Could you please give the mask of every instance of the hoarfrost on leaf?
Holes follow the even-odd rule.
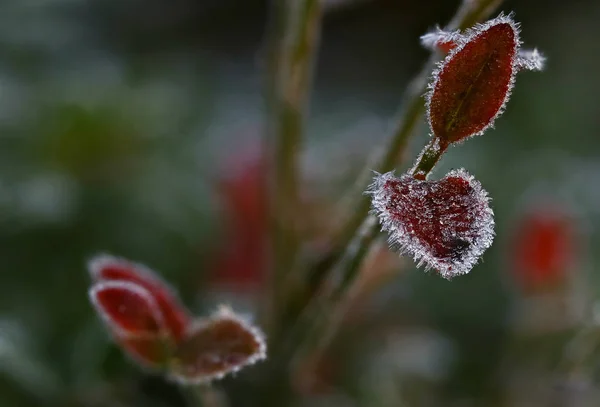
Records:
[[[481,134],[493,124],[497,117],[501,115],[509,98],[517,70],[517,55],[520,46],[519,27],[510,16],[501,15],[485,23],[476,25],[457,38],[457,44],[434,72],[426,99],[428,121],[434,136],[448,143],[458,142],[472,136]]]
[[[372,212],[378,216],[383,229],[389,233],[389,241],[392,246],[398,248],[401,254],[412,255],[419,266],[425,265],[436,270],[445,278],[449,279],[469,272],[493,241],[494,235],[493,211],[490,207],[487,193],[476,179],[461,169],[449,173],[440,181],[423,181],[406,174],[397,179],[392,172],[377,176],[367,192],[372,196]]]
[[[532,50],[520,50],[517,57],[517,66],[519,70],[525,69],[533,71],[542,71],[544,68],[546,60],[546,57],[535,48]]]
[[[221,307],[210,319],[198,321],[196,325],[192,326],[181,343],[177,347],[170,368],[171,378],[182,384],[189,384],[204,383],[223,378],[226,374],[238,372],[243,367],[254,364],[266,358],[266,344],[263,333],[255,327],[226,307]]]

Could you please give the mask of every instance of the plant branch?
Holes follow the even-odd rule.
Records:
[[[315,56],[320,32],[321,10],[319,0],[273,0],[272,5],[272,28],[269,33],[271,51],[267,91],[268,105],[270,117],[268,132],[274,148],[273,156],[274,174],[272,185],[272,244],[274,257],[272,287],[273,297],[269,309],[276,309],[279,301],[278,288],[283,277],[292,264],[299,244],[297,235],[300,179],[298,153],[301,148]]]
[[[345,299],[349,294],[365,257],[377,234],[378,222],[369,214],[370,200],[363,192],[367,186],[361,185],[361,196],[357,201],[354,211],[342,228],[331,253],[317,264],[317,273],[328,273],[318,280],[327,279],[323,287],[332,286],[333,289],[321,290],[313,301],[317,304],[332,304],[333,309],[329,309],[325,312],[319,312],[321,307],[317,307],[316,313],[322,315],[313,315],[313,324],[297,349],[295,360],[303,359],[310,351],[324,348],[333,336],[346,304]],[[395,128],[383,154],[379,155],[372,168],[381,173],[391,171],[403,155],[409,138],[414,132],[424,110],[423,96],[430,75],[440,57],[438,53],[433,53],[423,68],[411,82],[403,98],[402,108],[399,113]],[[464,0],[453,19],[445,28],[446,30],[465,29],[490,16],[500,4],[502,0]],[[430,144],[425,149],[413,172],[425,177],[440,157],[436,154],[427,154],[435,149]],[[334,320],[327,316],[334,316]]]
[[[338,220],[338,233],[333,239],[328,252],[317,261],[310,271],[309,280],[313,286],[318,285],[325,277],[325,273],[337,262],[368,215],[371,200],[363,194],[367,186],[365,180],[370,179],[369,175],[374,171],[381,173],[389,172],[399,164],[406,149],[410,136],[414,134],[425,110],[424,102],[422,97],[426,90],[430,76],[441,56],[438,52],[434,52],[417,75],[410,82],[402,98],[401,106],[395,120],[395,126],[385,145],[379,147],[374,154],[374,158],[363,171],[352,195],[354,203],[350,205],[350,210],[346,212],[343,219]],[[464,0],[452,19],[443,30],[450,31],[458,29],[463,30],[472,26],[477,22],[487,19],[501,4],[503,0]]]

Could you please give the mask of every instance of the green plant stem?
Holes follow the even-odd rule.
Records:
[[[272,185],[272,212],[271,230],[273,254],[272,303],[267,307],[271,310],[279,310],[280,294],[279,286],[286,273],[292,266],[299,244],[297,233],[299,206],[299,187],[300,181],[298,155],[301,147],[313,68],[320,31],[321,11],[319,0],[273,0],[272,5],[272,28],[269,33],[271,52],[267,98],[270,116],[268,132],[274,146],[273,158],[274,174]],[[271,315],[271,328],[276,329],[279,315]]]
[[[409,84],[402,98],[401,107],[397,115],[394,129],[386,144],[377,151],[374,159],[363,172],[360,180],[369,179],[368,174],[374,171],[381,173],[389,172],[399,164],[406,149],[409,138],[414,133],[421,119],[425,109],[422,97],[425,92],[431,73],[442,55],[434,51],[420,71]],[[332,240],[331,246],[328,252],[316,261],[310,272],[309,280],[320,282],[325,272],[335,264],[368,214],[371,200],[362,193],[368,186],[360,182],[352,193],[354,202],[350,207],[343,219],[338,220],[338,233]],[[444,28],[446,31],[463,30],[472,26],[477,22],[487,19],[501,4],[503,0],[464,0],[449,24]]]
[[[444,143],[441,144],[438,138],[432,138],[430,142],[424,148],[420,154],[415,165],[411,171],[414,178],[421,180],[425,180],[434,167],[448,148],[448,144]]]
[[[349,295],[364,259],[377,234],[378,224],[369,214],[370,201],[367,196],[362,195],[357,201],[354,212],[342,228],[333,250],[316,265],[319,273],[326,273],[327,281],[322,285],[335,287],[333,289],[321,290],[313,301],[316,304],[331,304],[332,309],[324,309],[320,306],[309,305],[307,309],[322,315],[313,315],[312,324],[301,339],[294,360],[301,360],[310,352],[325,347],[333,336],[343,312],[339,312],[346,304],[345,298]],[[438,53],[433,53],[421,71],[411,82],[404,96],[402,107],[398,115],[397,125],[387,146],[373,167],[378,172],[383,173],[392,170],[405,150],[409,136],[413,134],[424,110],[423,95],[430,75],[440,57]],[[500,4],[502,0],[465,0],[450,23],[446,26],[445,30],[465,29],[490,16]],[[446,148],[439,149],[437,154],[431,153],[435,150],[431,142],[425,149],[413,171],[425,177]],[[338,321],[332,321],[328,316],[334,317]]]

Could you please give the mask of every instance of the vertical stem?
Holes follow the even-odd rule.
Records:
[[[371,170],[381,173],[389,172],[399,163],[406,148],[410,136],[414,134],[425,110],[422,96],[425,92],[431,74],[440,57],[438,53],[434,52],[420,71],[409,84],[403,96],[400,109],[395,120],[396,124],[389,139],[381,149],[382,153],[377,155],[374,161],[370,163],[364,172],[371,172]],[[310,273],[309,279],[317,283],[321,281],[326,273],[338,260],[367,216],[370,206],[370,199],[362,194],[367,185],[358,185],[353,193],[355,200],[348,213],[339,222],[338,232],[332,240],[331,246],[328,252],[316,262]],[[447,31],[463,30],[489,17],[503,1],[501,0],[464,0],[452,20],[443,28]]]
[[[333,336],[346,303],[345,299],[349,296],[365,256],[374,240],[378,229],[378,223],[369,215],[370,199],[363,195],[357,200],[354,212],[348,219],[337,238],[331,252],[315,265],[312,277],[321,281],[327,278],[326,286],[330,283],[334,288],[330,290],[324,290],[316,296],[307,308],[307,313],[314,309],[312,323],[305,335],[301,339],[296,351],[295,360],[300,360],[310,352],[322,350]],[[372,168],[381,173],[392,170],[404,151],[409,138],[414,132],[424,110],[424,104],[422,98],[429,76],[440,56],[434,53],[417,76],[411,82],[404,96],[404,102],[399,113],[396,127],[384,151]],[[451,22],[446,26],[446,30],[464,29],[489,16],[501,2],[501,0],[464,0]],[[412,172],[417,178],[426,176],[446,149],[448,145],[439,145],[434,139],[424,149]],[[318,304],[330,304],[331,308],[324,310]],[[337,322],[332,320],[330,316],[336,317]],[[361,193],[367,187],[362,185]]]
[[[272,47],[268,83],[269,112],[270,116],[268,132],[274,149],[273,154],[274,178],[272,182],[272,244],[274,260],[272,282],[272,302],[269,306],[271,312],[276,312],[280,301],[278,288],[285,274],[292,266],[299,243],[297,233],[299,206],[299,186],[300,182],[298,153],[301,147],[314,63],[320,32],[321,10],[319,0],[272,0],[272,29],[269,34]],[[276,329],[278,315],[274,313],[271,317],[272,328]]]

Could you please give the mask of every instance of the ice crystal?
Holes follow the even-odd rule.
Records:
[[[434,31],[427,33],[420,37],[421,43],[423,47],[432,51],[436,50],[441,52],[447,54],[459,45],[467,41],[464,34],[459,31],[453,31],[449,32],[438,28]],[[546,58],[537,48],[532,49],[519,49],[517,56],[517,68],[521,70],[525,69],[535,71],[539,71],[544,70]]]
[[[540,53],[535,47],[533,50],[520,50],[517,56],[517,66],[519,70],[525,69],[535,71],[540,71],[544,69],[545,64],[546,60],[545,56]]]
[[[489,206],[489,199],[487,193],[475,179],[464,170],[460,169],[449,173],[440,181],[424,181],[405,174],[398,178],[391,173],[377,175],[368,192],[372,197],[372,212],[378,216],[383,229],[389,233],[389,243],[400,250],[401,254],[411,254],[419,266],[425,265],[436,270],[445,278],[449,279],[456,276],[468,273],[478,261],[486,249],[492,244],[494,236],[494,227],[493,212]]]
[[[170,374],[173,379],[184,384],[202,383],[221,378],[227,374],[239,371],[242,367],[256,363],[266,357],[266,345],[263,333],[257,328],[251,325],[228,308],[223,307],[208,320],[200,321],[192,327],[182,342],[178,346],[170,367]]]
[[[421,43],[425,48],[432,50],[436,50],[436,49],[445,53],[448,53],[457,46],[459,42],[463,41],[464,37],[459,31],[453,31],[449,32],[443,30],[438,27],[434,32],[428,33],[420,37]]]

